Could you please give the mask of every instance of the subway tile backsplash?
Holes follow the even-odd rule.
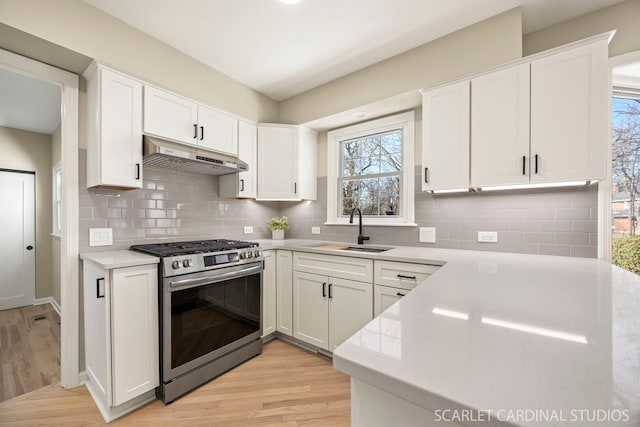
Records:
[[[271,237],[266,227],[266,220],[280,214],[280,205],[276,202],[258,202],[251,200],[221,199],[219,195],[219,178],[215,176],[148,167],[144,169],[143,190],[98,190],[86,188],[86,150],[79,150],[80,251],[125,249],[134,244],[168,241],[223,238],[251,240]],[[111,227],[113,231],[113,247],[88,247],[88,228]],[[246,226],[253,226],[254,233],[245,235],[242,228]]]
[[[86,150],[79,150],[80,180],[80,251],[125,249],[134,244],[167,241],[219,238],[228,238],[248,240],[270,238],[270,233],[264,225],[270,217],[288,215],[290,224],[285,237],[348,242],[356,243],[358,226],[325,226],[327,177],[318,178],[318,201],[288,202],[258,202],[251,200],[220,199],[218,177],[149,167],[145,167],[143,189],[126,191],[86,189]],[[364,234],[370,236],[369,244],[401,245],[587,257],[597,257],[597,186],[584,188],[529,191],[525,193],[504,192],[433,196],[417,191],[415,195],[416,223],[420,226],[437,227],[437,244],[418,243],[418,227],[376,227],[364,225]],[[88,229],[95,227],[113,227],[113,247],[88,247]],[[477,231],[498,231],[498,243],[477,243]],[[243,226],[253,226],[254,234],[243,235]],[[321,226],[321,235],[311,235],[311,227]],[[416,190],[420,188],[420,168],[416,168]]]
[[[418,243],[418,227],[367,227],[365,218],[364,234],[370,236],[369,244],[401,245],[446,248],[587,257],[597,257],[597,185],[584,188],[544,190],[530,190],[524,193],[502,192],[431,196],[419,191],[415,193],[415,215],[418,226],[436,227],[437,244]],[[318,202],[283,203],[282,213],[290,217],[291,228],[287,233],[288,237],[296,238],[336,240],[355,243],[357,238],[357,226],[326,226],[326,176],[318,179]],[[477,231],[498,231],[498,243],[477,243]],[[416,190],[420,188],[420,168],[415,168]],[[320,226],[322,235],[310,234],[311,226]]]

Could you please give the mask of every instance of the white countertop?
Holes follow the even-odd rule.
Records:
[[[157,264],[161,260],[157,257],[137,252],[126,250],[113,250],[115,251],[92,252],[79,254],[82,260],[91,261],[99,265],[105,269],[110,269],[137,266],[140,265]]]
[[[307,248],[321,241],[285,240],[281,242],[261,241],[262,248],[282,248],[381,259],[446,264],[398,302],[368,324],[334,351],[334,367],[349,375],[432,411],[447,408],[498,411],[511,425],[530,426],[549,425],[640,426],[640,277],[599,260],[577,258],[407,247],[400,247],[375,255]],[[533,411],[516,419],[508,419],[517,410]],[[599,422],[586,422],[595,416],[610,418]]]

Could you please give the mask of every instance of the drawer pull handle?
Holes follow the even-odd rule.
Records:
[[[192,125],[194,126],[194,134],[193,138],[196,139],[197,139],[197,135],[198,131],[197,128],[197,124]]]
[[[405,294],[398,292],[397,291],[396,296],[403,297],[406,295],[407,294]]]
[[[397,277],[401,279],[408,279],[415,280],[417,279],[416,276],[410,276],[399,274],[397,274]]]
[[[322,285],[322,295],[324,299],[327,295],[326,294],[326,287],[327,283],[325,281]]]
[[[100,278],[96,279],[96,298],[104,298],[105,296],[104,284],[105,280],[104,278]]]

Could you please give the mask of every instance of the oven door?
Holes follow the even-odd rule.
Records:
[[[254,340],[259,339],[262,333],[261,295],[263,262],[253,263],[167,278],[163,280],[162,358],[163,382],[167,383],[179,376],[216,359]]]

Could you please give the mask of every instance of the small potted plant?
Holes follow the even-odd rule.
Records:
[[[288,219],[285,215],[281,217],[275,217],[270,219],[267,223],[267,229],[272,231],[272,239],[277,240],[284,240],[284,230],[289,229]]]

